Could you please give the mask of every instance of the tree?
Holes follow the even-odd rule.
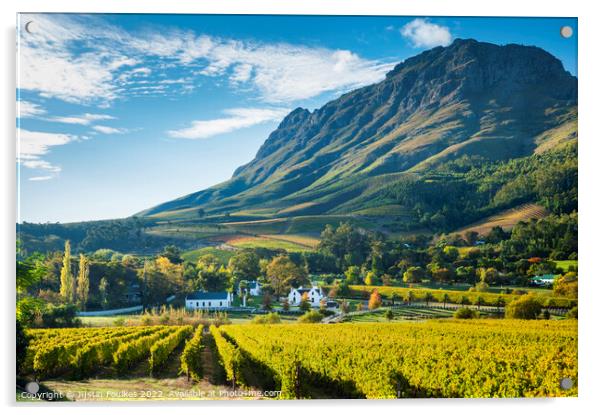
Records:
[[[297,287],[308,284],[309,282],[306,271],[301,267],[297,266],[288,256],[281,255],[274,258],[269,264],[267,268],[267,277],[268,283],[276,295],[281,296],[290,290],[291,286]]]
[[[159,256],[167,259],[173,264],[180,264],[184,261],[183,260],[181,256],[181,252],[178,247],[177,247],[173,245],[169,245],[165,247],[163,251]]]
[[[577,298],[578,292],[578,277],[576,272],[568,272],[565,274],[555,279],[553,286],[553,290],[556,295],[566,296],[572,298]]]
[[[311,307],[311,305],[309,301],[308,293],[306,291],[302,296],[300,302],[299,309],[302,311],[308,311]]]
[[[317,323],[321,322],[324,317],[319,311],[315,310],[310,310],[312,311],[308,311],[298,319],[299,323]]]
[[[16,369],[17,375],[20,374],[23,364],[26,358],[27,352],[27,348],[29,344],[29,337],[26,333],[20,321],[17,318],[16,325]]]
[[[204,254],[198,259],[197,263],[197,267],[219,266],[220,265],[220,261],[219,260],[215,255],[211,254]]]
[[[476,318],[478,317],[478,313],[474,310],[466,307],[460,307],[462,308],[458,308],[454,314],[454,317],[458,319],[471,319]]]
[[[74,300],[74,281],[71,269],[71,261],[70,242],[68,239],[65,243],[65,249],[63,259],[63,265],[61,269],[60,281],[61,281],[60,293],[64,301],[71,304]]]
[[[404,298],[408,305],[411,305],[413,301],[415,298],[414,294],[412,291],[408,291],[405,296],[405,298]]]
[[[433,301],[433,296],[431,292],[429,291],[427,291],[425,295],[425,301],[427,308],[429,304],[429,302]]]
[[[444,307],[445,309],[447,304],[450,300],[450,298],[448,294],[446,292],[443,296],[442,300],[443,300]]]
[[[79,268],[77,282],[77,297],[80,309],[85,310],[88,299],[90,285],[89,276],[89,260],[82,254],[80,254]]]
[[[499,295],[496,301],[497,312],[498,314],[501,313],[501,308],[504,307],[505,303],[505,301],[503,297]]]
[[[371,310],[377,309],[381,307],[382,303],[382,299],[380,295],[377,290],[375,290],[371,293],[370,298],[368,304],[368,308]]]
[[[361,279],[361,271],[359,266],[357,266],[353,265],[348,267],[344,274],[346,278],[346,281],[350,284],[357,284]]]
[[[403,281],[406,283],[414,283],[419,282],[424,278],[425,274],[424,270],[420,267],[410,267],[403,275]]]
[[[361,265],[364,261],[370,252],[370,241],[366,234],[355,228],[350,223],[341,223],[335,230],[331,225],[327,225],[321,235],[321,240],[318,247],[319,251],[335,258],[339,269],[344,269],[344,267],[354,265]]]
[[[449,268],[443,267],[436,267],[438,268],[432,270],[432,274],[433,278],[436,282],[443,283],[448,282],[452,280],[453,273]]]
[[[108,301],[107,293],[108,289],[108,283],[107,279],[104,277],[100,279],[98,290],[100,295],[101,303],[103,308],[106,308]]]
[[[466,242],[469,246],[471,246],[475,245],[479,235],[478,232],[474,231],[468,231],[464,233],[464,238]]]
[[[224,291],[232,287],[231,274],[228,269],[222,266],[211,265],[205,266],[200,264],[198,274],[199,283],[202,289],[209,292],[213,292]]]
[[[262,304],[264,310],[271,310],[272,308],[272,299],[270,294],[269,293],[265,293],[263,297]]]
[[[536,319],[541,311],[541,306],[532,293],[530,294],[521,296],[521,297],[513,301],[506,306],[506,318],[519,319]]]
[[[163,256],[159,256],[155,261],[155,265],[158,271],[164,275],[168,282],[170,287],[169,288],[170,294],[183,291],[185,286],[184,282],[184,278],[183,274],[184,268],[182,264],[172,263],[167,257]]]
[[[391,305],[394,306],[396,301],[400,299],[399,293],[393,292],[391,296]]]
[[[481,283],[482,282],[483,282],[487,284],[492,284],[496,282],[498,278],[498,272],[495,268],[491,267],[487,268],[488,269],[482,268],[479,270]]]
[[[380,282],[378,277],[374,271],[369,271],[366,275],[366,277],[364,281],[365,285],[370,286],[374,285],[378,285]]]
[[[282,304],[282,309],[285,311],[289,311],[290,307],[290,305],[288,299],[285,299]]]
[[[385,318],[389,321],[391,321],[394,317],[394,315],[391,309],[388,309],[385,314]]]
[[[347,300],[343,300],[341,303],[341,311],[343,314],[347,314],[349,312],[350,308],[350,306]]]
[[[236,283],[242,279],[255,279],[260,276],[261,272],[259,264],[259,259],[258,255],[251,251],[239,251],[232,257],[230,259],[228,263],[228,268],[231,272]]]

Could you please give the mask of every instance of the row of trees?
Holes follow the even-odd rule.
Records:
[[[518,224],[510,233],[496,226],[480,240],[472,234],[467,235],[467,239],[485,245],[472,246],[461,256],[457,246],[459,236],[442,237],[433,245],[423,238],[416,237],[403,240],[388,240],[378,233],[365,232],[346,223],[341,224],[336,228],[329,226],[322,233],[319,248],[320,253],[331,258],[332,262],[337,264],[337,273],[343,273],[348,284],[385,285],[419,282],[426,279],[437,283],[506,284],[527,285],[530,277],[537,275],[562,273],[553,260],[577,258],[577,214],[553,216]]]

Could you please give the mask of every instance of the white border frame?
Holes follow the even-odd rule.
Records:
[[[1,247],[4,289],[3,314],[5,335],[1,344],[5,361],[0,390],[3,402],[10,412],[59,414],[69,411],[104,414],[108,408],[121,414],[141,406],[150,413],[164,413],[168,406],[177,406],[179,411],[237,411],[249,413],[300,413],[308,411],[367,411],[373,408],[381,412],[416,411],[421,413],[505,414],[511,411],[544,411],[548,414],[589,411],[600,401],[600,357],[601,353],[597,301],[602,292],[600,272],[596,272],[596,260],[600,256],[599,237],[602,233],[598,211],[602,201],[599,182],[602,150],[602,134],[600,130],[599,101],[602,96],[600,47],[599,42],[602,37],[602,17],[596,10],[594,1],[549,1],[502,0],[495,2],[472,0],[303,0],[299,1],[257,0],[227,0],[170,2],[163,0],[126,1],[122,0],[53,0],[5,0],[1,3],[2,41],[2,96],[0,108],[4,129],[2,164],[3,213]],[[14,261],[16,204],[15,151],[15,29],[17,12],[194,13],[221,14],[309,14],[452,16],[516,16],[579,17],[579,130],[581,136],[579,162],[580,188],[580,267],[583,277],[580,290],[579,399],[461,400],[417,400],[397,402],[367,401],[241,402],[170,402],[139,404],[76,405],[66,404],[14,406],[14,330]]]

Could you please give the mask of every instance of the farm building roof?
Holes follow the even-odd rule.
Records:
[[[206,292],[198,291],[193,293],[186,296],[186,300],[228,300],[228,293],[224,291],[225,292]]]

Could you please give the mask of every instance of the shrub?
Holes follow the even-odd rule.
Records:
[[[479,316],[477,311],[470,308],[464,307],[460,307],[462,308],[458,308],[454,314],[454,317],[458,319],[471,319],[478,318],[478,315]]]
[[[42,318],[43,325],[48,328],[69,327],[77,327],[81,326],[81,320],[76,317],[77,313],[77,309],[75,305],[70,304],[68,305],[54,306],[50,305],[43,311]]]
[[[258,315],[254,317],[251,321],[252,324],[277,324],[281,323],[281,319],[279,315],[280,314],[273,312],[275,313],[269,313],[265,315]]]
[[[16,320],[16,363],[17,375],[23,366],[27,353],[27,348],[29,344],[29,338],[25,332],[19,320]]]
[[[523,319],[536,319],[539,315],[541,311],[541,307],[540,303],[536,300],[533,294],[524,295],[508,304],[506,307],[506,318]]]
[[[119,327],[121,327],[125,325],[125,318],[121,317],[119,317],[113,321],[113,325]]]
[[[371,310],[378,309],[382,304],[382,300],[380,295],[377,290],[374,290],[371,294],[369,299],[368,308]]]
[[[391,320],[394,318],[394,315],[391,309],[388,309],[385,314],[385,318],[390,321]]]
[[[566,318],[573,319],[578,319],[578,308],[579,307],[575,306],[569,310],[566,315]]]
[[[314,310],[306,312],[303,316],[301,316],[298,320],[299,323],[319,323],[323,319],[323,315],[318,311]]]

